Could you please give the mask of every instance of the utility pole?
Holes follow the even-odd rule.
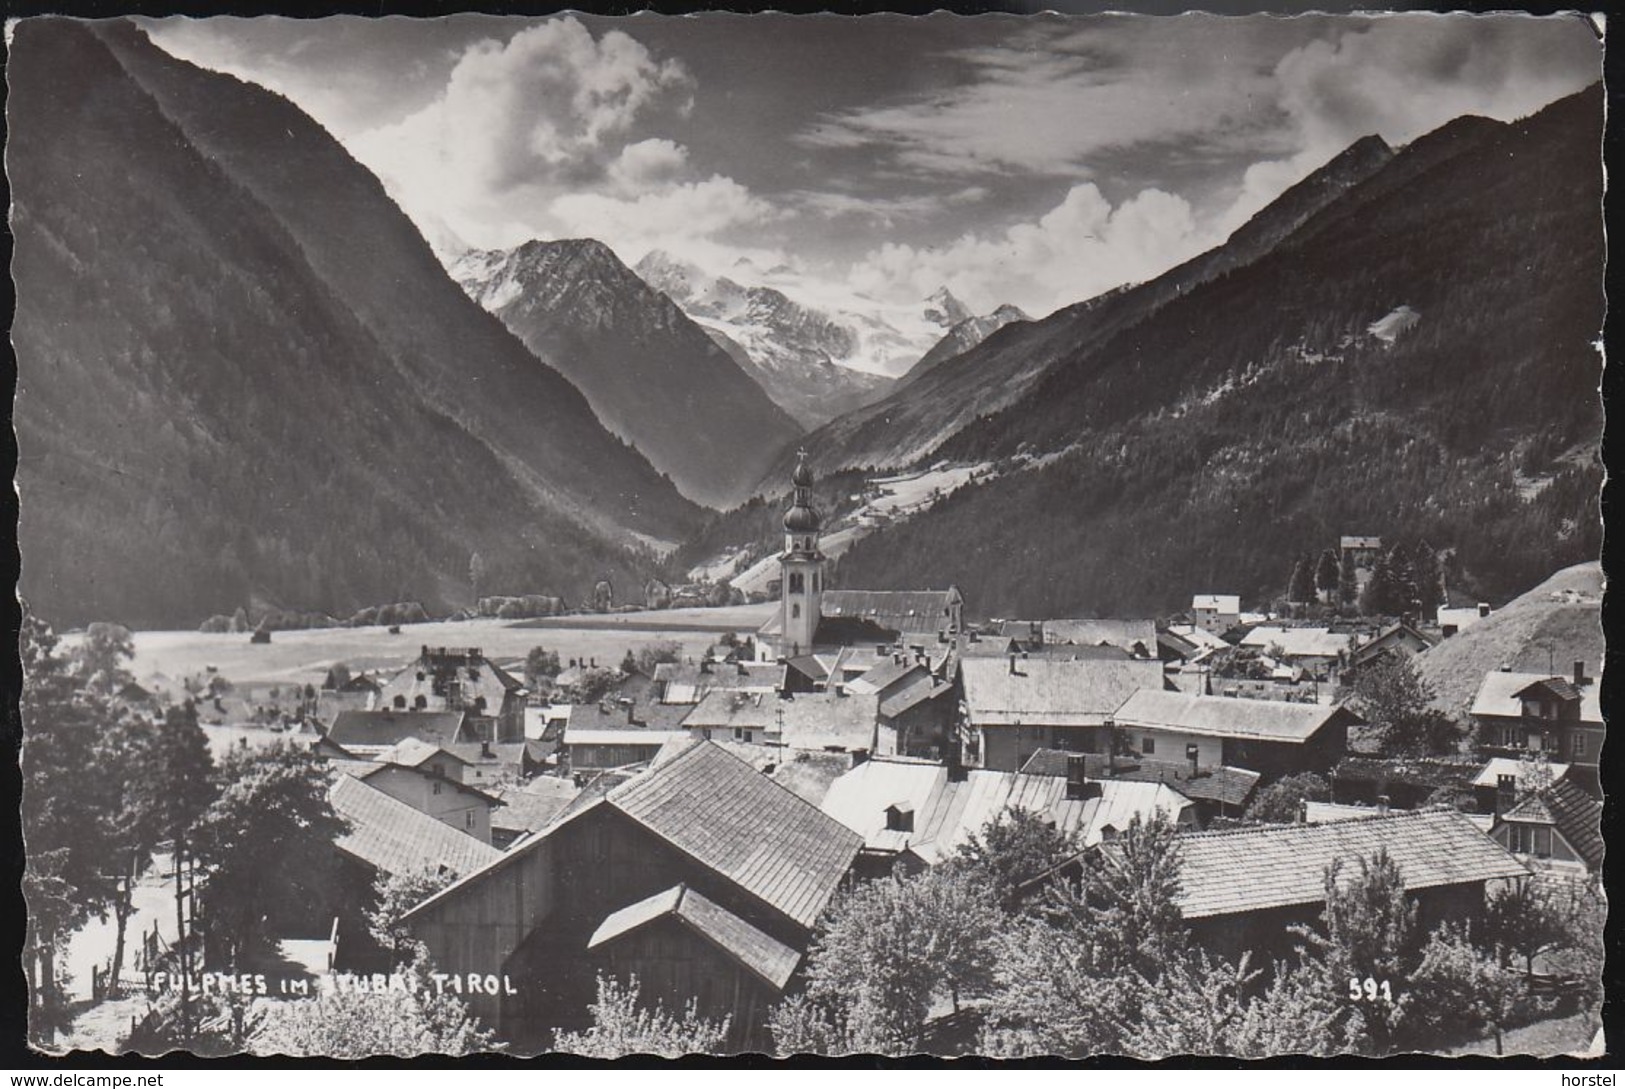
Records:
[[[182,1042],[191,1040],[190,1015],[189,973],[190,962],[184,906],[185,894],[182,878],[183,841],[178,835],[174,842],[174,863],[177,933],[176,950],[181,978],[181,995],[180,1018]]]

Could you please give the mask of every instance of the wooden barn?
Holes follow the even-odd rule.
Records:
[[[784,965],[801,960],[816,920],[849,873],[863,839],[716,744],[698,741],[668,748],[648,770],[583,792],[549,827],[408,913],[405,921],[426,944],[441,971],[507,980],[498,992],[467,995],[473,1010],[521,1054],[547,1049],[554,1029],[583,1027],[599,971],[635,974],[644,982],[644,1000],[679,1007],[696,998],[705,1017],[732,1016],[731,1045],[740,1050],[764,1047],[766,1008],[796,982]]]

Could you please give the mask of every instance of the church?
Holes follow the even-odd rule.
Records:
[[[780,608],[757,632],[758,657],[764,660],[788,660],[849,647],[888,648],[904,654],[911,648],[934,657],[938,647],[950,646],[962,631],[963,597],[955,587],[940,591],[833,590],[826,587],[827,558],[818,548],[822,521],[811,500],[812,475],[803,452],[792,475],[792,500],[784,516],[785,550],[780,557]]]

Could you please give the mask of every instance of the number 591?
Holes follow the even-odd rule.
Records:
[[[1376,1002],[1379,998],[1384,1002],[1393,1003],[1390,982],[1386,978],[1380,982],[1368,976],[1364,981],[1353,977],[1349,981],[1349,998],[1354,1001]]]

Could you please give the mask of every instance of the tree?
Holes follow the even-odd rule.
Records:
[[[524,666],[524,675],[528,686],[534,689],[550,686],[561,670],[560,660],[556,651],[551,651],[541,646],[535,646],[528,652]]]
[[[1049,886],[1042,913],[1020,918],[1000,934],[995,988],[988,1001],[989,1021],[978,1044],[986,1053],[1007,1056],[1054,1054],[1076,1057],[1127,1049],[1124,1027],[1138,1024],[1145,989],[1156,986],[1166,966],[1177,964],[1186,955],[1188,939],[1177,903],[1179,876],[1177,829],[1161,815],[1148,822],[1136,816],[1120,837],[1086,857],[1076,884],[1059,881]]]
[[[310,998],[270,1004],[259,1032],[253,1037],[253,1050],[262,1053],[354,1060],[380,1055],[410,1057],[426,1054],[464,1055],[494,1049],[497,1045],[490,1032],[480,1027],[457,996],[438,992],[421,969],[413,973],[403,988],[365,991],[341,989]]]
[[[374,904],[366,913],[368,933],[380,947],[393,953],[396,960],[411,959],[422,952],[410,931],[401,921],[406,912],[450,885],[458,875],[440,866],[426,866],[417,870],[394,874],[379,872],[374,883]]]
[[[328,803],[329,775],[324,763],[313,753],[279,741],[261,749],[233,751],[221,766],[222,791],[194,828],[194,857],[209,872],[202,894],[211,937],[229,966],[244,952],[266,948],[275,928],[288,923],[307,925],[330,916],[339,891],[336,841],[349,827]]]
[[[660,1007],[639,1007],[640,985],[635,975],[624,986],[617,979],[600,974],[597,981],[597,997],[589,1008],[594,1022],[584,1033],[556,1032],[554,1044],[555,1051],[593,1058],[614,1059],[632,1055],[654,1055],[666,1058],[677,1058],[691,1054],[721,1054],[725,1048],[730,1020],[711,1021],[698,1016],[697,1001],[692,1001],[678,1014],[670,1014]]]
[[[1345,861],[1339,857],[1328,866],[1324,879],[1325,899],[1318,932],[1300,928],[1298,932],[1323,959],[1330,982],[1352,988],[1344,993],[1358,1022],[1361,1039],[1375,1054],[1387,1054],[1396,1046],[1398,1030],[1413,1000],[1407,985],[1418,958],[1420,941],[1416,907],[1408,897],[1400,869],[1383,848],[1368,859],[1362,855],[1354,861],[1359,870],[1344,879]],[[1352,986],[1360,986],[1360,997],[1354,997]],[[1363,986],[1370,979],[1375,995]]]
[[[1337,601],[1341,612],[1347,612],[1355,608],[1359,595],[1359,590],[1355,564],[1351,555],[1345,555],[1339,567],[1337,587]]]
[[[1536,956],[1563,943],[1569,936],[1568,913],[1548,885],[1531,880],[1521,880],[1496,888],[1489,896],[1483,931],[1484,945],[1497,952],[1504,964],[1513,953],[1524,958],[1526,971],[1533,973],[1533,961]]]
[[[1294,562],[1288,585],[1287,595],[1289,602],[1296,604],[1308,604],[1316,601],[1315,584],[1315,569],[1312,561],[1308,555],[1302,555]]]
[[[1502,1028],[1530,1001],[1525,978],[1473,946],[1463,928],[1445,926],[1434,932],[1422,950],[1411,985],[1418,997],[1406,1034],[1414,1048],[1437,1047],[1441,1042],[1456,1039],[1476,1039],[1487,1030],[1494,1035],[1497,1056],[1503,1052]]]
[[[1314,580],[1321,597],[1329,604],[1336,602],[1341,579],[1341,569],[1336,552],[1329,548],[1321,552],[1316,566]]]
[[[1439,608],[1446,600],[1443,572],[1438,553],[1430,544],[1423,540],[1417,546],[1412,558],[1421,619],[1430,621],[1435,618]]]
[[[1361,669],[1354,682],[1351,705],[1365,720],[1383,755],[1423,755],[1453,751],[1460,734],[1444,713],[1431,706],[1435,694],[1410,659],[1386,654],[1379,657]]]
[[[1327,801],[1331,795],[1331,788],[1324,778],[1312,772],[1302,772],[1282,778],[1259,790],[1254,796],[1246,811],[1247,820],[1271,823],[1293,823],[1299,819],[1301,804],[1306,801]]]
[[[1017,808],[1008,808],[979,832],[970,834],[949,864],[965,871],[973,881],[989,889],[1004,911],[1014,913],[1020,905],[1017,889],[1076,856],[1082,851],[1082,842],[1076,832],[1061,832],[1053,823],[1033,811]]]
[[[134,657],[133,637],[128,629],[118,624],[97,622],[89,624],[82,640],[73,655],[76,679],[81,686],[104,698],[109,698],[133,678],[124,665]]]
[[[23,678],[19,707],[22,732],[20,813],[27,858],[22,884],[30,918],[23,951],[36,1004],[31,1029],[50,1041],[60,1013],[57,955],[68,937],[92,914],[102,911],[118,897],[116,877],[124,861],[109,803],[115,793],[102,781],[106,770],[94,759],[97,740],[114,719],[113,711],[95,693],[78,687],[50,625],[26,613],[21,626],[19,647]]]
[[[680,661],[682,648],[678,642],[668,640],[645,644],[637,650],[635,666],[637,670],[647,676],[652,676],[657,665],[665,663],[674,663]]]
[[[582,672],[572,688],[571,697],[573,702],[584,704],[594,703],[605,698],[608,694],[625,676],[617,670],[603,669],[589,669]]]
[[[1002,915],[990,891],[962,872],[936,868],[911,878],[888,877],[865,884],[837,899],[824,919],[808,953],[807,992],[810,1000],[825,1005],[842,1031],[885,1053],[907,1053],[917,1047],[930,1010],[937,1001],[949,1001],[957,1011],[961,998],[984,996],[992,989],[995,939],[1002,929]]]

